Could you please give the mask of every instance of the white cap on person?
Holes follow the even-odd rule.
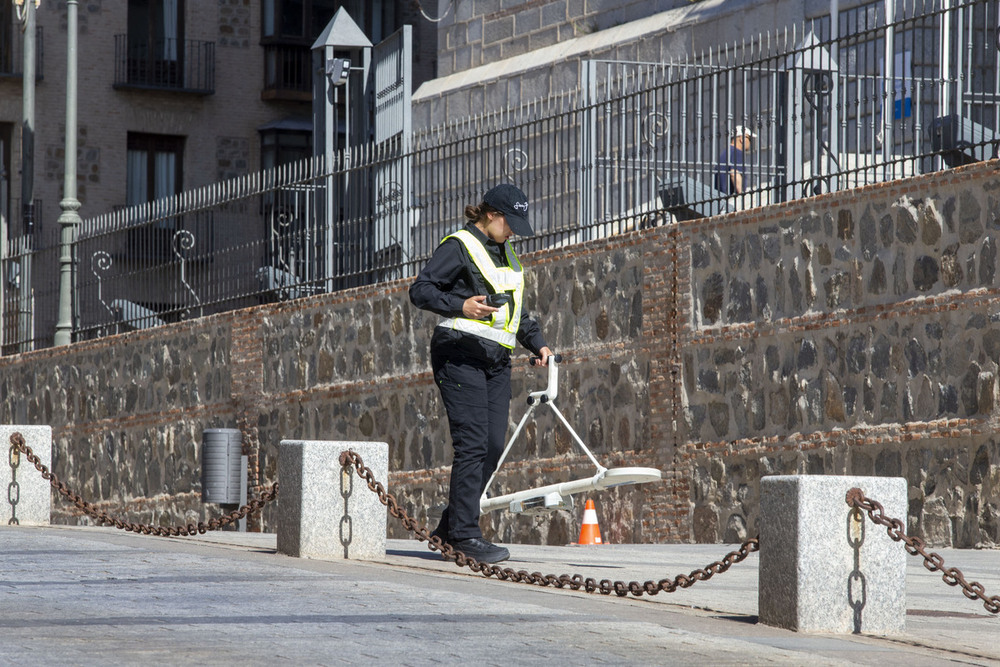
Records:
[[[735,129],[733,133],[733,137],[749,136],[752,139],[756,139],[757,135],[748,127],[742,125],[738,125]]]

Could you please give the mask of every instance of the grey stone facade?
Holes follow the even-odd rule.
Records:
[[[939,546],[993,546],[1000,543],[1000,448],[995,433],[1000,352],[994,252],[999,177],[994,162],[717,218],[680,223],[526,255],[529,307],[539,315],[551,347],[565,355],[558,406],[606,466],[655,466],[664,472],[664,482],[597,493],[604,537],[611,541],[738,541],[759,531],[760,478],[771,473],[901,476],[908,481],[908,530]],[[445,500],[451,454],[446,422],[426,356],[434,318],[411,307],[402,281],[227,313],[59,348],[0,358],[0,421],[9,424],[47,424],[53,427],[55,473],[101,508],[141,521],[170,524],[217,514],[219,508],[200,504],[200,435],[205,428],[240,428],[249,458],[252,495],[275,480],[278,442],[289,439],[381,441],[389,445],[390,489],[411,514],[428,521]],[[551,414],[542,411],[526,428],[499,480],[498,492],[592,475],[592,468]],[[483,520],[487,534],[509,542],[564,543],[576,540],[579,516],[563,511],[538,519],[498,512]],[[523,350],[514,360],[512,423],[521,417],[527,392],[545,383],[544,375],[528,368]],[[56,499],[52,510],[55,523],[85,522],[76,509]],[[274,531],[275,510],[268,508],[256,527]],[[399,524],[390,520],[390,536],[403,536]]]

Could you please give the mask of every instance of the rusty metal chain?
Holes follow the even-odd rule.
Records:
[[[9,461],[11,469],[11,481],[8,486],[8,501],[11,507],[11,516],[7,525],[19,525],[19,521],[16,515],[17,504],[19,503],[20,486],[17,480],[17,473],[20,463],[20,451],[12,444],[9,450]]]
[[[967,582],[962,572],[955,567],[947,568],[942,557],[933,551],[929,553],[925,550],[926,544],[921,538],[908,536],[904,531],[905,526],[901,520],[886,516],[884,508],[880,503],[865,496],[860,488],[854,487],[847,492],[845,500],[849,506],[864,511],[873,522],[887,528],[887,533],[894,541],[902,542],[908,554],[921,556],[924,560],[923,565],[931,572],[941,571],[943,581],[951,586],[961,586],[964,595],[971,600],[982,600],[986,610],[994,614],[1000,614],[1000,596],[988,596],[980,582]]]
[[[340,464],[345,468],[353,466],[359,476],[365,480],[369,489],[376,493],[381,503],[387,507],[390,514],[401,521],[404,528],[416,535],[419,540],[428,542],[430,549],[440,551],[445,559],[453,561],[460,567],[466,567],[487,577],[495,577],[501,580],[541,586],[551,586],[607,595],[614,593],[620,597],[650,595],[655,595],[661,591],[671,593],[681,588],[687,588],[699,581],[706,581],[715,575],[726,571],[734,564],[740,562],[759,549],[759,541],[756,537],[746,540],[738,550],[726,554],[721,561],[713,562],[703,569],[696,569],[688,575],[680,574],[671,579],[626,582],[585,578],[579,574],[547,575],[482,563],[455,550],[436,536],[432,536],[426,528],[421,526],[400,507],[395,497],[386,490],[356,452],[349,450],[340,454]]]
[[[99,525],[113,525],[117,528],[146,535],[154,535],[167,537],[186,536],[205,533],[237,522],[253,512],[258,511],[277,497],[278,487],[277,482],[259,498],[219,518],[208,521],[168,527],[129,522],[96,509],[92,504],[83,499],[80,495],[73,492],[53,473],[47,468],[26,444],[21,433],[15,432],[10,437],[12,448],[24,453],[25,457],[60,494],[70,500],[80,510],[97,521]]]

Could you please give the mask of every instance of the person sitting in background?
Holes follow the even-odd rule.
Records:
[[[730,143],[720,156],[715,177],[715,188],[727,195],[743,194],[749,185],[746,170],[745,153],[751,149],[751,140],[757,137],[749,128],[741,125],[736,127]]]

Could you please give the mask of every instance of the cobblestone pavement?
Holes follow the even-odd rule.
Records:
[[[274,535],[225,532],[175,539],[140,536],[105,528],[2,526],[0,530],[0,552],[6,565],[0,581],[0,619],[7,633],[0,645],[0,665],[274,664],[497,665],[580,664],[872,664],[885,665],[1000,664],[1000,620],[912,560],[908,574],[907,635],[893,638],[798,634],[756,624],[756,555],[711,580],[677,593],[641,599],[611,597],[490,580],[445,562],[416,541],[390,540],[385,563],[299,560],[276,554]],[[600,579],[660,579],[708,565],[733,547],[725,545],[625,545],[548,547],[511,545],[513,568],[557,574],[577,572]],[[1000,552],[940,550],[946,561],[983,583],[990,594],[1000,591]]]

